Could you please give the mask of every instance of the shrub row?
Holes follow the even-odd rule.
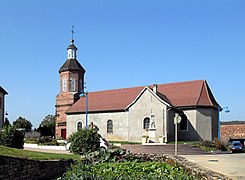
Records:
[[[217,150],[226,151],[228,148],[228,144],[224,143],[224,142],[219,140],[216,138],[215,137],[214,141],[203,140],[198,142],[199,143],[194,144],[193,146],[197,147],[205,151],[212,151]]]
[[[1,131],[0,132],[0,145],[3,146],[14,148],[23,149],[24,141],[24,133],[21,131],[17,130],[14,126],[8,125],[3,127],[5,128]]]

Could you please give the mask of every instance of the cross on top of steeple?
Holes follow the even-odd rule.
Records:
[[[72,36],[71,43],[74,43],[74,39],[73,38],[75,31],[74,30],[74,26],[72,24],[72,29],[71,30]]]

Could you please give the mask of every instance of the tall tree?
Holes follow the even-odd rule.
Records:
[[[6,116],[4,123],[4,126],[8,126],[11,125],[10,122]]]
[[[15,128],[24,128],[28,130],[31,130],[32,126],[32,123],[26,119],[22,117],[20,117],[15,121],[13,122],[13,126],[15,126]]]
[[[53,115],[47,115],[40,124],[38,129],[37,129],[41,134],[41,136],[50,136],[54,137],[55,135],[55,127],[56,117]]]

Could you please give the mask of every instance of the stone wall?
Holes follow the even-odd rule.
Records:
[[[26,179],[52,179],[60,177],[63,174],[73,161],[71,160],[40,160],[42,161],[36,160],[32,160],[19,158],[3,156],[0,156],[0,179],[6,180],[15,179],[21,179],[19,180]]]

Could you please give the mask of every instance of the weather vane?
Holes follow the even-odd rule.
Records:
[[[74,26],[72,24],[72,30],[71,31],[72,35],[72,39],[73,41],[73,36],[75,32],[74,30]]]

